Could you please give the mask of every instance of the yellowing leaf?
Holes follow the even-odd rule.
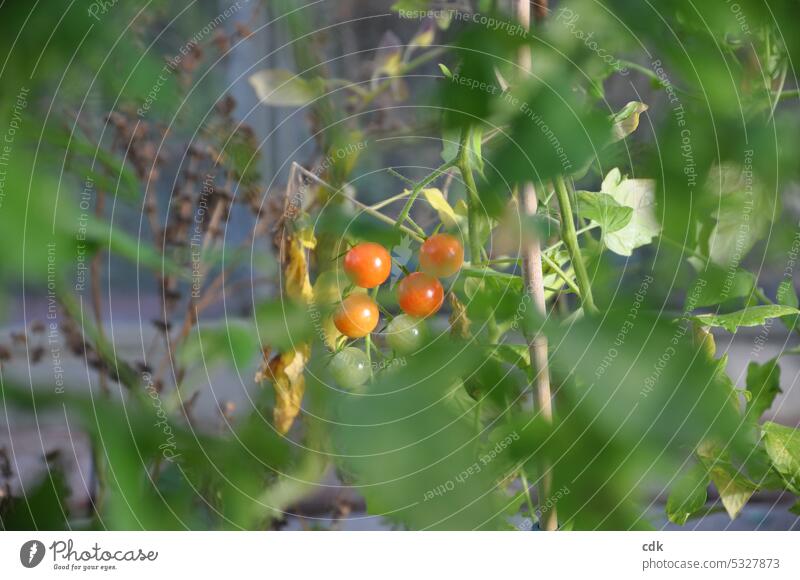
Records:
[[[288,244],[288,251],[289,253],[285,269],[285,292],[290,298],[307,302],[311,300],[313,296],[313,292],[309,277],[308,265],[303,244],[298,237],[292,237]]]
[[[739,514],[750,498],[757,490],[757,486],[745,476],[733,465],[725,454],[720,453],[718,446],[705,441],[697,450],[697,455],[708,471],[711,482],[716,486],[722,503],[731,519],[733,519]]]
[[[459,338],[466,339],[471,336],[470,331],[471,322],[467,316],[467,310],[465,305],[459,301],[454,293],[449,293],[449,299],[452,310],[451,314],[449,318],[451,336]]]
[[[298,349],[289,351],[278,356],[269,363],[266,375],[273,383],[276,399],[275,406],[273,412],[273,418],[276,429],[283,435],[288,432],[300,410],[305,388],[304,370],[310,356],[310,346],[302,345]]]
[[[419,47],[428,47],[433,43],[435,36],[435,26],[431,21],[431,25],[423,26],[421,30],[410,40],[409,45]]]
[[[614,142],[623,139],[635,131],[638,127],[640,114],[648,110],[647,104],[633,101],[628,103],[622,110],[613,117],[614,123],[612,130],[612,138]]]
[[[446,228],[452,228],[456,226],[458,219],[456,213],[444,197],[441,191],[437,188],[428,188],[422,190],[422,194],[428,202],[437,212],[440,219]]]
[[[311,250],[315,248],[317,244],[317,240],[314,233],[313,227],[309,226],[305,227],[296,234],[303,248]]]
[[[270,106],[299,107],[308,104],[316,98],[316,92],[308,81],[290,71],[283,69],[266,69],[258,72],[250,76],[248,80],[263,104]]]
[[[380,70],[383,73],[388,76],[397,76],[401,74],[402,68],[402,61],[401,54],[398,52],[390,55],[383,64]]]

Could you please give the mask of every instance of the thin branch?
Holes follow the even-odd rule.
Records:
[[[307,170],[295,162],[294,164],[299,171],[317,183],[328,189],[335,194],[340,194],[366,213],[390,225],[396,226],[404,232],[419,242],[424,242],[424,238],[416,232],[397,221],[348,195],[344,193],[343,188],[337,188],[329,184],[311,172]]]

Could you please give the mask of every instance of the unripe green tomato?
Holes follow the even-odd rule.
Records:
[[[404,314],[396,316],[388,325],[385,332],[388,345],[397,352],[403,354],[408,354],[416,351],[423,345],[426,335],[426,326],[423,320]]]
[[[342,387],[350,389],[354,389],[359,387],[368,381],[370,377],[370,364],[365,353],[357,348],[353,347],[347,347],[335,354],[330,365],[330,372],[335,381]]]

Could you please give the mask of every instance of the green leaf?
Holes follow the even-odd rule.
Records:
[[[705,206],[716,223],[707,233],[708,255],[712,261],[726,268],[739,263],[770,228],[775,210],[775,195],[770,193],[766,187],[754,177],[752,169],[747,170],[731,162],[712,168],[705,186],[708,192]]]
[[[751,362],[748,367],[746,381],[747,391],[750,395],[746,408],[746,417],[755,423],[771,406],[776,396],[782,392],[780,385],[780,369],[777,358],[762,364]]]
[[[797,294],[794,287],[793,280],[789,279],[784,279],[779,285],[776,294],[777,303],[779,304],[796,308],[800,307]]]
[[[423,11],[429,8],[430,0],[398,0],[391,6],[391,10],[396,12],[407,11]]]
[[[482,142],[483,130],[476,126],[471,129],[471,139],[469,145],[469,163],[472,168],[478,171],[483,177],[485,166],[482,154]],[[441,157],[446,162],[454,162],[459,155],[461,130],[457,129],[445,129],[442,134],[442,148]]]
[[[693,258],[688,261],[698,272],[697,278],[691,283],[690,288],[687,292],[687,301],[691,295],[692,304],[691,309],[721,304],[734,299],[751,296],[756,284],[756,277],[751,272],[738,268],[732,276],[728,270],[717,265],[712,262],[704,263]]]
[[[332,274],[325,276],[334,280],[336,284],[330,288],[329,297],[316,294],[318,288],[322,288],[322,282],[315,286],[315,301],[307,306],[288,300],[263,302],[256,307],[255,315],[257,328],[257,338],[264,347],[269,347],[278,351],[286,351],[308,341],[312,338],[315,325],[321,334],[324,319],[330,315],[331,304],[339,301],[340,291],[340,285],[344,285],[346,281],[336,279],[336,275]]]
[[[693,316],[692,319],[705,326],[712,326],[721,327],[730,332],[734,333],[738,327],[750,327],[763,325],[767,319],[775,318],[790,315],[800,314],[800,309],[779,305],[762,305],[760,306],[752,306],[736,312],[721,315],[715,314],[704,314]]]
[[[793,279],[789,278],[781,281],[776,292],[776,300],[778,304],[798,308],[800,305],[797,294],[794,287]],[[793,331],[798,325],[800,321],[800,317],[794,315],[781,318],[783,323],[789,331]]]
[[[633,216],[633,208],[621,205],[609,194],[584,191],[577,191],[579,203],[577,209],[580,216],[593,221],[600,225],[604,234],[612,233],[620,230],[629,224]]]
[[[610,195],[619,205],[632,208],[632,215],[630,221],[622,228],[604,236],[604,242],[611,251],[621,256],[630,256],[634,249],[650,243],[654,237],[660,233],[660,227],[655,214],[655,181],[650,179],[628,179],[623,177],[619,169],[615,168],[608,173],[601,186],[601,192]]]
[[[290,107],[300,107],[308,104],[318,96],[316,91],[310,82],[290,71],[282,69],[266,69],[251,75],[248,80],[262,103],[269,106]]]
[[[314,385],[314,377],[310,376],[309,394],[328,397],[318,403],[325,409],[339,411],[332,433],[332,443],[344,472],[355,479],[366,500],[369,513],[398,521],[411,529],[496,529],[503,525],[500,506],[505,504],[496,482],[507,467],[507,442],[490,453],[478,450],[474,422],[475,402],[465,397],[459,376],[471,376],[482,359],[479,349],[460,350],[448,344],[437,344],[416,355],[408,357],[408,363],[401,369],[393,369],[377,374],[368,397],[354,397]]]
[[[224,324],[198,326],[191,339],[187,340],[179,352],[178,359],[182,365],[195,368],[201,365],[210,368],[221,362],[226,362],[233,369],[241,370],[252,362],[259,349],[256,333],[252,325],[244,321],[226,320]]]
[[[177,275],[187,275],[186,271],[179,265],[168,257],[161,254],[149,244],[144,243],[139,239],[128,234],[122,229],[97,218],[90,218],[86,227],[86,241],[95,244],[99,249],[107,250],[127,259],[133,263],[145,266],[154,271]]]
[[[64,128],[59,128],[46,133],[48,140],[62,149],[69,156],[68,161],[72,170],[82,178],[91,178],[95,183],[96,187],[110,194],[118,194],[127,201],[138,201],[141,197],[141,191],[138,179],[133,171],[119,158],[108,150],[100,143],[95,143],[80,131],[69,132]],[[100,166],[105,170],[105,175],[99,170]],[[83,162],[75,161],[82,158]]]
[[[710,482],[707,470],[702,464],[696,464],[684,472],[672,488],[668,497],[665,510],[667,516],[670,521],[679,525],[685,524],[688,519],[703,508],[707,499],[707,488]]]
[[[800,430],[788,427],[772,422],[765,422],[762,427],[762,435],[766,450],[775,468],[781,475],[794,493],[800,493]]]
[[[442,63],[438,63],[439,68],[446,78],[450,79],[454,78],[452,73],[448,67]]]

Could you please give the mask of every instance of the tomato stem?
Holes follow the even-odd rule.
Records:
[[[470,151],[469,147],[471,131],[469,128],[465,128],[462,133],[460,146],[458,156],[458,168],[464,180],[468,195],[468,229],[470,252],[470,261],[475,262],[480,261],[481,257],[481,245],[478,237],[477,214],[480,204],[480,200],[472,171],[470,165],[469,153]]]
[[[561,217],[561,234],[568,251],[576,276],[577,283],[583,307],[587,313],[592,314],[598,312],[593,300],[590,279],[583,260],[577,236],[569,193],[563,176],[559,175],[555,178],[556,194],[559,205]]]
[[[395,223],[396,227],[401,229],[405,227],[404,222],[410,219],[409,217],[410,211],[416,199],[425,187],[434,181],[448,169],[454,165],[455,161],[450,161],[440,166],[422,180],[416,184],[408,198]]]

